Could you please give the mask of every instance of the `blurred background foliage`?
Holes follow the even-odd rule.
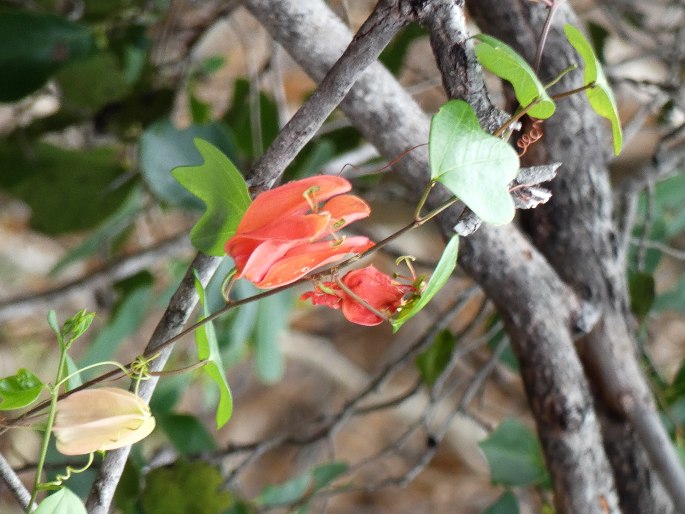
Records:
[[[199,136],[220,148],[245,173],[315,86],[234,1],[130,0],[31,0],[0,2],[0,332],[0,368],[4,377],[25,366],[48,378],[55,353],[44,318],[48,308],[56,308],[62,320],[84,306],[98,312],[97,322],[76,354],[80,365],[113,358],[128,360],[141,351],[193,254],[186,235],[203,206],[171,177],[171,168],[202,163],[192,139]],[[334,512],[475,512],[506,513],[541,509],[549,503],[549,485],[540,450],[527,415],[514,359],[494,310],[469,282],[459,275],[417,323],[391,342],[390,328],[368,329],[347,326],[336,314],[303,308],[290,291],[244,306],[215,322],[236,403],[234,418],[220,434],[213,430],[212,409],[217,399],[212,385],[189,373],[163,379],[151,404],[160,429],[152,440],[135,448],[117,495],[117,507],[124,513],[244,512],[288,506],[306,511],[313,502]],[[685,302],[685,235],[685,177],[682,173],[647,188],[635,208],[634,245],[626,272],[644,346],[644,360],[674,439],[682,448],[685,423],[685,368],[682,364]],[[385,163],[338,112],[334,114],[286,172],[286,179],[343,171],[354,180],[356,190],[374,204],[374,217],[361,230],[383,235],[406,222],[411,211],[402,185],[380,171]],[[431,113],[444,101],[437,70],[432,66],[424,31],[409,26],[385,50],[382,60]],[[488,361],[495,367],[477,405],[460,407],[444,426],[446,443],[420,467],[422,456],[436,452],[427,419],[460,396]],[[378,259],[386,263],[401,253],[412,253],[425,273],[439,256],[443,243],[431,231],[410,237]],[[588,27],[601,57],[626,48],[611,20],[578,1],[592,21]],[[37,439],[24,430],[1,440],[0,448],[30,481]],[[683,118],[683,106],[668,98],[649,111],[643,136],[658,141],[659,134]],[[636,79],[606,62],[625,115],[653,101],[629,91]],[[347,425],[329,423],[326,437],[313,437],[309,429],[343,411],[350,397],[368,400],[371,393],[378,396]],[[329,2],[355,28],[369,11],[371,2]],[[209,309],[221,307],[220,283],[232,266],[227,260],[207,288]],[[616,162],[616,177],[650,159],[648,146]],[[194,359],[191,344],[179,346],[170,368],[183,367]],[[365,384],[383,368],[394,378],[363,394]],[[70,481],[70,487],[85,496],[93,476],[90,472]],[[458,314],[436,335],[429,331],[445,311]],[[53,474],[64,468],[64,458],[52,450],[49,460]],[[238,283],[235,292],[242,297],[256,293],[248,283]],[[2,497],[1,512],[16,512],[10,497]],[[406,479],[414,469],[423,471],[411,484]],[[278,434],[296,434],[289,446]],[[644,28],[624,12],[622,21]],[[358,487],[367,479],[377,487]]]

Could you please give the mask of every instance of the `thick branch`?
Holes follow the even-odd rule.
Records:
[[[573,470],[551,469],[562,501],[577,506],[576,512],[600,512],[600,501],[605,500],[613,513],[617,511],[610,471],[602,450],[598,425],[593,412],[585,380],[573,347],[569,329],[577,308],[574,298],[539,254],[518,231],[510,226],[494,229],[485,227],[463,241],[460,263],[484,288],[502,312],[516,346],[528,390],[549,393],[549,399],[542,393],[532,406],[549,462],[557,460]],[[372,65],[352,89],[341,106],[346,115],[364,135],[386,158],[391,159],[428,140],[428,118],[388,72],[379,65]],[[245,0],[244,4],[266,27],[272,35],[308,73],[318,80],[336,60],[341,46],[351,38],[343,24],[329,12],[323,3],[273,0]],[[425,147],[409,153],[394,167],[415,190],[420,191],[429,176]],[[454,210],[442,219],[443,230],[449,234],[459,212]],[[438,2],[423,2],[439,8]]]
[[[0,477],[19,504],[25,510],[31,499],[31,495],[2,454],[0,454]]]
[[[579,350],[600,405],[608,412],[604,419],[614,418],[605,425],[605,437],[609,438],[621,416],[627,425],[619,432],[632,435],[619,441],[607,441],[607,448],[614,450],[610,453],[623,508],[628,512],[664,512],[669,503],[643,454],[645,449],[675,505],[685,505],[685,474],[671,445],[662,443],[668,438],[663,426],[652,422],[656,412],[649,388],[636,357],[636,346],[629,327],[628,297],[623,266],[617,247],[618,236],[612,222],[612,197],[605,160],[605,135],[600,119],[590,108],[584,94],[558,102],[556,114],[545,123],[545,138],[527,154],[528,163],[545,162],[552,159],[564,162],[563,169],[552,183],[553,200],[534,211],[529,225],[537,246],[541,249],[561,276],[582,297],[596,306],[604,315],[592,333],[579,344]],[[545,9],[523,0],[514,2],[505,14],[496,1],[489,0],[469,3],[472,12],[483,30],[503,39],[519,51],[530,56],[546,15]],[[569,7],[564,6],[559,9],[550,31],[540,72],[542,77],[551,77],[578,59],[562,32],[563,23],[578,24]],[[581,84],[579,73],[566,75],[557,87],[570,89]],[[635,434],[644,444],[635,444]]]

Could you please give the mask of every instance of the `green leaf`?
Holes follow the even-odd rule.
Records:
[[[10,102],[18,100],[43,86],[52,74],[68,62],[89,54],[94,49],[94,39],[89,29],[57,16],[19,11],[0,12],[0,67],[3,71],[0,83],[0,102]]]
[[[536,436],[525,425],[514,419],[507,419],[486,439],[478,444],[487,458],[491,471],[491,479],[494,484],[502,484],[508,486],[526,486],[540,484],[547,481],[548,477],[541,449]]]
[[[632,311],[639,320],[644,320],[649,313],[655,301],[655,284],[653,274],[642,272],[629,273],[628,280],[630,298]]]
[[[402,308],[396,316],[390,320],[394,332],[397,332],[404,323],[414,316],[428,304],[435,294],[443,287],[450,277],[456,266],[459,244],[459,237],[455,234],[447,244],[433,273],[428,281],[424,290],[418,298],[410,302]]]
[[[0,143],[0,187],[28,204],[32,211],[31,224],[33,228],[49,234],[56,234],[87,229],[95,226],[107,218],[118,209],[128,196],[133,186],[133,181],[122,182],[126,172],[119,162],[119,149],[104,147],[86,150],[65,150],[46,143],[33,143],[25,154],[22,146],[7,140]]]
[[[69,106],[76,106],[79,111],[87,111],[94,114],[107,105],[124,98],[130,92],[130,87],[116,57],[110,52],[100,52],[89,57],[68,64],[57,73],[55,78],[59,84],[63,101]]]
[[[427,386],[431,387],[444,370],[449,363],[453,351],[457,341],[449,330],[442,330],[435,338],[428,349],[417,356],[416,363],[418,369],[422,380]]]
[[[67,353],[65,357],[66,363],[66,368],[67,376],[70,376],[66,384],[66,390],[71,390],[82,385],[83,381],[79,369],[80,369],[71,356]]]
[[[479,34],[473,37],[481,42],[475,48],[476,55],[481,65],[499,77],[506,80],[512,84],[517,100],[522,107],[526,107],[535,101],[539,102],[527,112],[533,118],[548,119],[555,112],[555,104],[549,96],[534,71],[522,56],[505,43],[491,36]]]
[[[513,492],[507,491],[498,498],[498,499],[483,512],[483,514],[519,514],[520,511],[517,499]]]
[[[65,487],[44,499],[32,514],[87,514],[84,504],[79,497],[66,487]]]
[[[142,499],[143,508],[146,514],[218,514],[224,512],[234,502],[231,494],[220,489],[223,481],[219,468],[202,461],[186,462],[181,460],[172,465],[152,470],[146,477],[146,483]]]
[[[584,85],[594,84],[595,85],[586,91],[589,102],[594,111],[601,116],[607,118],[611,123],[612,128],[614,152],[618,156],[622,147],[622,131],[616,103],[612,90],[608,83],[601,64],[597,58],[590,44],[580,31],[570,24],[564,24],[564,31],[569,42],[580,55],[584,62]]]
[[[291,292],[286,291],[259,300],[259,307],[257,313],[257,318],[253,335],[256,368],[261,380],[267,383],[274,383],[281,379],[284,372],[284,358],[281,351],[279,339],[288,322],[293,303]]]
[[[198,355],[198,359],[207,361],[202,368],[206,375],[213,380],[219,389],[219,401],[215,417],[217,429],[225,425],[232,416],[233,408],[233,402],[230,388],[225,373],[214,326],[212,322],[208,322],[195,331],[195,336]],[[195,277],[195,288],[198,293],[203,314],[201,320],[210,315],[206,300],[206,293],[194,269]]]
[[[95,316],[95,312],[90,312],[85,309],[82,309],[65,321],[60,332],[62,342],[67,350],[78,339],[86,332],[91,325]]]
[[[212,144],[229,156],[234,155],[234,146],[230,131],[222,123],[213,123],[205,125],[194,124],[184,129],[178,129],[167,118],[151,124],[144,132],[141,137],[139,154],[141,171],[142,176],[149,188],[158,199],[172,205],[201,210],[203,203],[181,186],[170,172],[176,167],[199,164],[198,154],[194,140],[200,138]]]
[[[507,224],[513,219],[515,211],[514,205],[507,186],[515,177],[519,168],[519,159],[515,150],[504,141],[483,131],[472,108],[466,102],[459,100],[450,100],[432,118],[429,141],[431,178],[443,184],[469,207],[485,222],[493,224]]]
[[[235,233],[237,226],[251,201],[245,181],[233,164],[221,151],[208,142],[201,139],[194,139],[195,145],[203,157],[204,163],[199,166],[187,166],[175,168],[172,172],[177,181],[206,204],[205,212],[192,229],[190,233],[191,242],[199,250],[209,255],[223,256],[225,242]]]
[[[312,471],[313,483],[313,490],[316,491],[320,490],[328,485],[341,475],[345,473],[349,468],[347,463],[340,461],[336,461],[324,464],[315,467]]]
[[[263,148],[256,148],[257,144],[253,139],[253,131],[251,125],[257,113],[251,112],[253,105],[250,96],[250,82],[245,79],[237,79],[234,84],[233,97],[230,103],[231,107],[224,117],[224,120],[232,130],[235,136],[236,146],[240,149],[241,155],[250,160],[256,159],[262,152]],[[259,111],[257,120],[260,125],[262,147],[268,146],[275,138],[280,130],[279,123],[278,107],[274,101],[260,90],[259,95]]]
[[[35,402],[38,398],[45,386],[35,374],[23,368],[18,370],[15,375],[6,377],[0,379],[0,410],[6,410],[19,409],[27,406]]]
[[[258,503],[266,507],[273,507],[292,504],[302,499],[309,490],[312,479],[311,471],[307,471],[301,475],[295,477],[279,485],[269,485],[264,489],[257,499]]]
[[[140,212],[143,207],[143,192],[136,187],[111,216],[102,222],[82,243],[68,251],[50,271],[50,275],[56,275],[72,263],[98,253],[102,255],[110,256],[112,252],[112,247],[119,243],[123,234],[129,229],[134,221],[135,215]]]
[[[202,452],[212,451],[216,449],[216,443],[211,435],[200,421],[195,416],[183,414],[153,412],[158,426],[162,429],[178,452],[184,455],[191,455]]]

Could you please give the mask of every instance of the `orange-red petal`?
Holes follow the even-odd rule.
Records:
[[[345,179],[341,177],[325,175],[320,175],[287,183],[259,194],[249,206],[237,228],[237,234],[247,233],[257,230],[273,222],[274,218],[288,217],[294,214],[304,214],[310,209],[310,205],[305,197],[305,193],[312,188],[316,188],[312,198],[317,202],[321,202],[351,190],[351,184]]]
[[[334,229],[337,230],[357,220],[365,218],[369,216],[371,210],[368,204],[360,198],[354,195],[339,195],[330,199],[321,209],[331,214],[331,222],[334,226]]]
[[[355,236],[346,239],[338,244],[330,241],[326,241],[309,244],[302,244],[292,247],[281,257],[275,261],[261,281],[256,281],[255,285],[260,288],[272,288],[291,283],[311,272],[324,266],[344,259],[347,254],[360,253],[372,247],[374,243],[364,236]]]

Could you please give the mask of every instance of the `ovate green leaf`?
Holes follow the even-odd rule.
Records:
[[[484,34],[479,34],[473,37],[481,42],[474,48],[481,65],[499,77],[506,80],[512,84],[517,99],[522,107],[526,107],[535,101],[539,102],[527,112],[533,118],[548,119],[555,112],[555,104],[549,96],[534,71],[521,55],[500,40]]]
[[[589,102],[594,111],[611,121],[614,151],[617,156],[622,149],[622,131],[616,102],[601,65],[594,52],[591,45],[579,30],[570,24],[566,24],[563,29],[570,43],[580,55],[584,62],[584,85],[593,84],[595,85],[586,91]]]
[[[207,361],[202,369],[215,383],[219,389],[219,402],[215,418],[217,428],[221,428],[232,416],[233,404],[231,391],[225,374],[217,339],[215,329],[212,322],[208,322],[196,330],[195,334],[198,353],[198,359]],[[195,278],[195,287],[200,298],[200,303],[203,310],[202,320],[211,314],[207,306],[205,291],[196,273]]]
[[[503,140],[489,134],[482,129],[473,110],[466,102],[459,100],[450,100],[432,118],[429,141],[431,178],[442,183],[478,215],[485,222],[498,225],[508,223],[513,219],[515,211],[514,205],[507,186],[516,176],[519,166],[519,159],[515,150]]]
[[[400,310],[398,314],[390,320],[394,332],[397,332],[402,325],[426,306],[445,284],[450,277],[456,266],[459,244],[459,237],[455,234],[447,244],[435,269],[427,283],[425,288],[419,297],[411,301]]]
[[[224,244],[235,232],[239,222],[251,201],[245,181],[234,165],[220,150],[207,141],[197,138],[193,142],[205,161],[201,166],[186,166],[175,168],[172,172],[177,181],[206,204],[206,210],[190,232],[191,241],[197,249],[209,255],[224,256]]]
[[[38,377],[28,370],[23,368],[18,370],[15,375],[0,379],[0,410],[6,410],[19,409],[29,405],[36,401],[45,386]]]
[[[456,343],[454,336],[449,330],[442,330],[435,338],[428,349],[417,356],[416,360],[416,364],[418,368],[423,382],[430,387],[432,386],[445,369],[449,362]]]
[[[89,54],[94,48],[94,38],[88,28],[51,14],[42,14],[19,11],[0,12],[0,67],[3,71],[0,83],[0,102],[13,102],[40,88],[60,67],[73,60]]]
[[[216,443],[213,437],[197,417],[187,414],[165,413],[159,413],[155,412],[154,415],[158,425],[167,436],[174,447],[181,455],[189,455],[216,450]]]
[[[44,499],[32,514],[86,514],[87,512],[83,503],[79,497],[69,489],[65,487]]]
[[[492,483],[510,486],[525,486],[543,483],[548,479],[541,449],[535,434],[519,421],[513,419],[509,419],[502,422],[496,430],[486,439],[479,444],[487,459],[491,470]]]

